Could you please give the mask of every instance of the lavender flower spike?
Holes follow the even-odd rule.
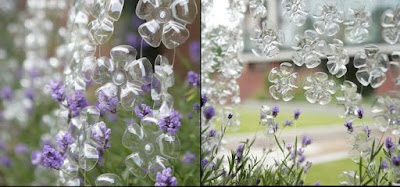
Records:
[[[69,147],[75,140],[71,135],[69,132],[67,132],[63,135],[57,135],[56,137],[56,141],[59,148],[64,152],[66,152],[66,151]]]
[[[57,102],[59,105],[64,100],[65,96],[65,88],[61,81],[61,79],[59,79],[55,81],[50,81],[46,86],[49,90],[50,88],[50,94],[51,98]]]
[[[68,106],[72,113],[72,117],[75,117],[79,115],[83,108],[84,108],[90,105],[88,101],[86,99],[84,93],[80,91],[77,91],[73,94],[68,96],[67,99]]]
[[[181,122],[182,116],[179,112],[174,109],[173,109],[170,115],[170,116],[164,118],[159,121],[159,126],[162,131],[166,132],[171,135],[177,134],[176,133],[180,127],[181,126]]]
[[[312,142],[312,138],[309,136],[303,136],[302,141],[302,147],[305,147],[311,144]]]
[[[64,161],[64,156],[59,152],[50,146],[49,145],[45,145],[43,148],[42,157],[42,164],[43,166],[51,169],[55,169],[59,170],[62,166]]]
[[[172,170],[171,168],[167,168],[162,171],[163,172],[158,172],[156,177],[156,181],[155,186],[177,186],[177,181],[175,177],[173,176],[172,175]]]
[[[195,87],[201,86],[200,85],[200,76],[198,74],[193,71],[189,71],[188,74],[187,80],[189,84]]]
[[[145,104],[141,104],[139,109],[139,106],[136,106],[134,110],[137,117],[138,116],[140,118],[142,118],[147,115],[153,115],[153,112],[151,108]]]

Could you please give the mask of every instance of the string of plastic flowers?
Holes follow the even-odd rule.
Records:
[[[240,123],[238,119],[239,114],[234,110],[233,106],[240,103],[239,86],[236,80],[241,74],[243,66],[238,56],[243,47],[242,33],[241,28],[241,23],[244,17],[244,12],[246,11],[247,1],[236,0],[234,1],[213,1],[202,1],[202,31],[201,35],[202,49],[201,48],[202,56],[201,62],[202,64],[201,83],[202,87],[201,91],[203,95],[206,95],[209,103],[217,108],[217,115],[216,120],[225,123],[228,116],[233,116],[229,121],[230,126],[237,128]],[[216,22],[212,19],[224,16],[224,24]],[[216,14],[222,10],[227,11],[216,16]]]

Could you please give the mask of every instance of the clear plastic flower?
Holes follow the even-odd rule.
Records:
[[[119,176],[113,173],[106,173],[98,176],[95,181],[96,186],[121,186],[122,184],[121,180]]]
[[[291,22],[295,23],[297,26],[301,26],[305,24],[308,12],[306,5],[305,0],[284,0],[282,1],[283,13],[283,17],[287,19]]]
[[[364,159],[366,160],[370,157],[372,150],[373,137],[370,137],[370,136],[367,131],[365,131],[366,126],[356,126],[353,131],[350,135],[350,140],[349,138],[351,148],[350,153],[351,159],[355,162],[359,162],[360,156]]]
[[[360,105],[362,101],[362,95],[359,93],[357,93],[357,85],[351,81],[345,80],[342,85],[341,84],[337,94],[336,97],[337,100],[339,105],[343,105],[344,107],[344,115],[343,113],[339,115],[340,117],[353,116],[358,116],[358,109],[360,109]]]
[[[385,96],[378,96],[373,106],[372,111],[374,118],[374,123],[378,128],[380,131],[384,132],[388,131],[388,130],[392,132],[392,134],[396,135],[400,134],[400,93],[395,91],[390,91],[392,92],[388,92]]]
[[[358,181],[359,181],[359,175],[358,175],[353,171],[345,171],[338,177],[342,178],[339,180],[341,180],[340,184],[343,185],[347,185],[345,186],[350,185],[348,186],[353,185],[360,185]]]
[[[273,108],[270,107],[266,105],[262,105],[260,112],[260,125],[267,126],[267,134],[272,134],[276,132],[277,131],[278,123],[275,119],[274,115],[273,114]]]
[[[331,74],[334,75],[339,78],[345,75],[347,71],[346,65],[349,63],[349,56],[347,50],[343,48],[343,43],[342,41],[338,39],[334,39],[332,44],[329,44],[329,51],[327,54],[327,60],[328,58],[327,67],[328,69]]]
[[[390,44],[394,44],[398,42],[399,41],[400,33],[400,8],[398,7],[395,9],[389,9],[385,11],[382,15],[381,20],[381,25],[383,28],[382,33],[382,37],[386,42]]]
[[[158,119],[165,117],[170,115],[172,109],[173,103],[173,98],[168,92],[168,88],[172,87],[174,83],[173,66],[169,62],[167,58],[163,56],[158,55],[155,61],[155,65],[152,83],[151,88],[151,95],[154,102],[153,110],[154,116]]]
[[[282,32],[276,28],[278,27],[273,23],[269,21],[263,21],[262,24],[261,28],[256,28],[254,36],[250,39],[255,43],[255,47],[251,50],[255,55],[260,56],[272,57],[277,54],[279,53],[279,47],[284,41],[284,37],[283,32]]]
[[[156,177],[157,172],[160,172],[164,169],[173,166],[168,162],[167,158],[177,158],[179,155],[180,145],[178,137],[174,135],[164,134],[162,132],[159,128],[157,119],[146,115],[141,121],[140,125],[133,123],[127,126],[127,127],[122,138],[122,145],[134,152],[126,157],[125,162],[130,172],[137,177],[144,178],[147,174],[154,182]]]
[[[140,26],[139,25],[138,31],[141,36],[150,46],[154,47],[158,47],[161,42],[169,49],[175,48],[183,43],[187,40],[189,36],[189,32],[186,28],[186,24],[191,24],[195,20],[197,13],[197,6],[195,0],[171,0],[167,1],[161,0],[155,0],[151,1],[145,0],[139,0],[136,9],[136,13],[139,18],[148,21]]]
[[[98,44],[103,44],[109,40],[113,33],[114,29],[114,22],[120,18],[124,4],[124,0],[94,0],[90,1],[84,1],[84,5],[87,11],[90,11],[91,14],[95,19],[89,23],[88,28],[89,33],[88,34],[89,39],[94,43]]]
[[[380,86],[385,82],[386,78],[385,74],[388,69],[389,64],[389,60],[387,55],[383,53],[379,52],[379,48],[375,45],[368,45],[364,47],[364,52],[359,52],[355,54],[354,61],[354,67],[358,68],[358,71],[356,73],[357,80],[364,86],[368,86],[370,83],[372,88],[376,88]]]
[[[331,95],[335,93],[336,91],[336,85],[334,81],[332,80],[328,80],[328,76],[326,73],[322,72],[316,72],[314,76],[308,76],[305,81],[304,86],[303,88],[306,90],[305,95],[306,99],[311,103],[316,103],[317,101],[320,105],[324,105],[329,103],[332,99]]]
[[[350,7],[346,13],[345,19],[343,23],[346,25],[345,31],[345,35],[348,40],[355,43],[360,43],[367,39],[369,34],[368,28],[369,28],[371,20],[370,13],[365,10],[365,8],[355,9],[351,9]]]
[[[333,36],[338,32],[339,32],[340,28],[339,24],[344,21],[343,20],[343,11],[338,10],[336,4],[329,4],[325,3],[318,6],[316,11],[314,15],[315,20],[314,25],[315,30],[320,34],[325,34],[329,36]]]
[[[394,68],[390,68],[391,72],[393,72],[394,76],[393,81],[394,81],[396,85],[400,85],[400,51],[393,51],[391,55],[392,59],[392,61],[390,63],[391,67],[393,67]]]
[[[153,71],[151,62],[145,57],[136,60],[136,49],[127,45],[120,45],[112,48],[110,53],[111,59],[104,57],[97,59],[97,64],[93,70],[92,77],[93,81],[97,83],[106,84],[96,90],[96,95],[98,95],[100,91],[110,98],[116,95],[119,97],[119,102],[124,109],[129,111],[133,110],[135,106],[139,104],[143,98],[142,89],[142,85],[150,84],[153,76]]]
[[[257,17],[264,18],[267,16],[267,1],[265,0],[249,0],[249,8],[251,13],[253,17]]]
[[[301,65],[305,64],[307,68],[314,68],[318,66],[321,62],[321,57],[323,57],[326,52],[327,48],[327,45],[325,40],[321,40],[319,37],[317,32],[313,30],[306,30],[303,35],[296,35],[293,41],[293,43],[292,48],[296,51],[292,57],[293,62],[298,66],[303,66]]]
[[[281,98],[285,101],[289,101],[293,99],[294,97],[294,93],[293,93],[295,88],[299,88],[295,85],[295,80],[296,80],[298,76],[297,72],[293,73],[292,73],[294,68],[292,64],[287,62],[282,62],[284,63],[281,63],[279,68],[277,67],[273,68],[270,72],[268,78],[269,81],[275,85],[270,86],[269,91],[271,95],[274,99],[278,100]]]

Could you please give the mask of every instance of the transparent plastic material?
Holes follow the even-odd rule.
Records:
[[[189,32],[186,28],[186,24],[191,24],[195,20],[197,13],[197,6],[195,0],[172,0],[168,1],[158,0],[149,1],[145,0],[139,0],[136,9],[136,13],[139,18],[148,21],[140,26],[139,25],[138,31],[141,36],[150,46],[154,47],[158,47],[162,41],[166,48],[171,49],[175,48],[183,43],[187,40],[189,36]]]
[[[292,73],[294,68],[293,65],[287,62],[284,62],[280,64],[280,68],[274,67],[276,68],[271,69],[270,74],[269,72],[268,80],[273,84],[269,89],[270,94],[273,98],[278,100],[281,98],[285,101],[289,101],[293,99],[294,97],[294,91],[297,87],[295,84],[295,82],[298,77],[298,76],[297,72],[293,73]]]
[[[400,22],[400,8],[398,7],[395,8],[397,9],[389,9],[385,11],[382,15],[381,20],[381,25],[383,28],[382,33],[382,37],[386,42],[390,44],[394,44],[398,42],[399,41],[400,33],[399,27],[398,23]]]
[[[345,80],[338,90],[336,97],[338,104],[344,106],[344,113],[342,113],[338,116],[342,117],[353,116],[358,116],[358,109],[360,109],[360,106],[362,102],[362,95],[359,93],[357,93],[357,85],[351,81]]]
[[[120,45],[112,48],[110,53],[111,59],[103,57],[98,59],[96,66],[93,71],[92,78],[97,83],[105,84],[96,90],[96,97],[100,91],[104,92],[108,96],[114,96],[118,95],[121,106],[126,110],[131,111],[139,104],[140,104],[144,97],[142,87],[144,85],[151,84],[151,78],[153,75],[152,63],[146,58],[136,59],[137,52],[133,47],[126,45]]]
[[[390,70],[393,76],[393,81],[394,81],[396,85],[400,85],[400,51],[393,51],[391,55],[392,59],[392,61],[390,63],[391,67]]]
[[[328,63],[327,61],[327,66],[328,70],[331,74],[337,76],[335,77],[339,78],[343,76],[347,73],[347,69],[346,66],[349,62],[349,56],[347,50],[345,49],[342,41],[337,39],[334,39],[332,44],[329,44],[329,51],[327,55]]]
[[[307,68],[314,68],[318,66],[321,62],[321,57],[323,57],[326,53],[328,48],[325,40],[321,40],[317,32],[313,30],[306,30],[303,35],[296,35],[294,39],[293,38],[293,43],[292,48],[296,51],[292,57],[293,62],[298,66],[303,66],[301,65],[305,64]]]
[[[102,174],[96,178],[95,182],[96,186],[120,186],[122,185],[120,177],[118,175],[111,173],[105,173],[107,174]]]
[[[260,125],[266,126],[267,128],[267,134],[271,134],[275,133],[277,129],[278,123],[275,119],[273,115],[273,113],[272,108],[266,105],[262,105],[260,112]]]
[[[251,13],[253,17],[257,17],[264,18],[267,16],[267,1],[265,0],[249,0],[249,8]]]
[[[337,5],[334,3],[326,3],[318,5],[313,17],[316,21],[314,23],[314,27],[316,31],[320,34],[325,34],[328,36],[332,36],[336,35],[339,31],[340,30],[340,26],[339,24],[343,22],[343,11],[341,11],[337,9]]]
[[[358,71],[356,73],[357,80],[364,86],[368,86],[370,84],[372,88],[376,88],[381,86],[386,80],[386,73],[388,69],[389,65],[389,60],[386,54],[380,52],[378,47],[375,45],[368,45],[364,47],[364,52],[359,52],[355,54],[354,61],[354,67],[358,68]]]
[[[392,91],[388,93],[384,96],[378,96],[376,99],[375,103],[373,105],[372,111],[374,118],[374,123],[377,128],[382,132],[391,131],[392,134],[396,135],[400,134],[400,119],[399,115],[400,111],[400,92]]]
[[[305,0],[283,0],[282,2],[283,14],[283,18],[287,19],[288,21],[292,22],[297,26],[301,26],[305,24],[308,12],[309,11],[306,6]]]
[[[311,103],[319,103],[320,105],[324,105],[330,103],[332,99],[331,95],[335,93],[336,91],[336,85],[335,81],[331,80],[328,79],[328,75],[326,73],[322,72],[318,72],[313,75],[306,78],[303,89],[306,90],[305,95],[306,99]]]
[[[122,138],[122,143],[126,148],[131,149],[133,153],[126,157],[125,162],[130,172],[137,177],[143,178],[148,174],[152,180],[155,180],[156,173],[161,171],[166,168],[171,167],[171,165],[166,158],[175,158],[179,156],[180,144],[177,136],[164,134],[162,132],[159,128],[157,119],[146,115],[141,121],[140,125],[133,123],[127,126],[127,127]]]
[[[284,41],[284,37],[283,33],[279,30],[277,30],[277,26],[273,23],[269,21],[263,21],[262,24],[261,28],[256,28],[255,33],[255,35],[251,38],[250,39],[255,43],[255,47],[252,50],[253,53],[258,56],[265,56],[270,58],[274,56],[279,53],[279,47]]]
[[[169,116],[172,110],[173,104],[173,98],[168,92],[168,88],[172,87],[174,83],[173,66],[169,62],[167,58],[163,56],[158,55],[155,61],[154,73],[151,88],[151,94],[153,101],[154,99],[153,112],[154,116],[159,119],[165,117]]]
[[[351,9],[350,7],[346,13],[344,22],[345,28],[345,35],[347,39],[351,42],[356,43],[360,43],[364,41],[368,38],[369,34],[368,28],[369,28],[371,20],[371,13],[366,11],[365,8]]]

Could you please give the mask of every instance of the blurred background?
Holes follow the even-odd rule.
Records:
[[[35,166],[31,163],[31,154],[36,150],[41,150],[43,145],[48,141],[54,141],[52,129],[57,124],[52,111],[59,107],[45,91],[44,85],[57,78],[62,78],[62,72],[66,62],[61,58],[56,58],[59,54],[64,41],[62,36],[65,32],[70,6],[76,1],[70,0],[59,1],[49,0],[32,1],[22,0],[0,0],[0,25],[1,29],[0,34],[0,154],[0,185],[55,185],[57,171]],[[199,118],[193,105],[199,102],[199,88],[191,85],[187,82],[188,71],[200,72],[200,0],[196,0],[198,11],[197,17],[193,24],[187,25],[190,35],[187,41],[176,49],[175,78],[175,85],[168,90],[174,98],[174,108],[182,113],[182,125],[178,133],[181,144],[180,156],[170,161],[174,168],[179,185],[199,185],[199,167],[194,167],[199,161],[199,140],[200,134],[199,125]],[[101,166],[87,173],[89,180],[93,180],[101,173],[113,172],[120,176],[127,171],[123,159],[132,152],[121,145],[121,138],[126,126],[130,120],[138,121],[137,117],[119,108],[117,115],[107,114],[101,118],[112,131],[111,140],[111,147],[105,156],[107,161]],[[112,47],[125,44],[133,46],[139,51],[141,47],[141,38],[138,33],[137,29],[144,21],[138,18],[135,13],[137,1],[126,0],[121,17],[114,25],[114,33],[111,39],[105,44],[101,45],[99,55],[109,57],[109,52]],[[157,54],[165,55],[172,62],[174,51],[168,50],[162,45],[158,48],[152,48],[143,41],[143,57],[147,57],[153,64]],[[89,84],[86,89],[87,100],[93,105],[96,100],[94,92],[99,85]],[[34,60],[30,64],[26,62],[30,53],[35,47],[43,49],[37,59],[42,63]],[[154,185],[154,182],[147,178],[141,180],[131,176],[129,184],[142,185]],[[28,33],[37,32],[36,28],[46,27],[47,33],[42,33],[43,37],[30,37]],[[47,21],[39,24],[32,24],[29,19],[38,16]],[[152,102],[148,91],[145,102],[148,106],[152,106]],[[31,41],[37,41],[42,46],[26,46]],[[31,9],[28,9],[28,3],[31,3]],[[38,64],[45,66],[39,68]]]
[[[302,86],[306,77],[317,72],[324,72],[328,74],[330,79],[334,79],[339,86],[345,78],[357,84],[359,93],[363,94],[363,107],[365,111],[364,124],[372,126],[376,136],[381,137],[374,125],[371,111],[371,107],[377,95],[382,95],[391,90],[400,90],[400,87],[395,85],[394,79],[399,75],[392,68],[386,73],[387,79],[382,86],[374,90],[369,86],[363,88],[354,75],[357,70],[353,65],[353,59],[356,52],[363,51],[364,44],[376,44],[382,52],[390,56],[393,51],[400,50],[400,44],[391,45],[385,42],[382,37],[381,16],[384,11],[399,5],[399,0],[379,0],[349,1],[343,0],[335,1],[339,10],[346,12],[351,8],[365,7],[371,14],[371,19],[368,38],[362,43],[353,43],[347,40],[344,35],[344,24],[340,24],[340,31],[333,37],[321,36],[330,44],[334,38],[342,40],[346,49],[349,53],[350,61],[347,65],[347,74],[339,79],[329,73],[326,65],[327,59],[322,59],[322,63],[314,69],[307,69],[304,65],[300,67],[296,66],[294,71],[299,73],[295,98],[289,102],[277,101],[270,96],[268,89],[271,85],[267,78],[271,69],[278,66],[282,62],[292,62],[293,49],[291,49],[293,38],[298,34],[303,35],[305,30],[314,30],[313,24],[315,20],[313,16],[318,5],[328,1],[320,0],[306,0],[306,7],[310,10],[305,24],[299,27],[283,18],[281,0],[267,0],[268,17],[264,19],[253,18],[248,9],[242,25],[244,48],[240,56],[244,66],[242,75],[238,80],[240,90],[241,104],[236,107],[241,123],[239,128],[229,130],[225,139],[227,148],[226,153],[237,148],[240,142],[257,135],[257,139],[252,151],[254,155],[260,156],[265,148],[271,143],[264,137],[265,129],[259,126],[260,109],[262,105],[279,106],[280,110],[277,120],[281,123],[285,120],[293,119],[293,112],[297,109],[302,110],[300,119],[296,126],[277,130],[280,137],[288,142],[293,142],[295,136],[307,135],[313,137],[313,144],[306,150],[307,160],[314,162],[307,176],[306,184],[312,185],[316,181],[320,181],[322,185],[338,185],[340,180],[339,174],[343,171],[353,169],[357,166],[351,161],[349,153],[350,149],[349,140],[344,124],[346,120],[337,116],[344,111],[343,107],[336,104],[336,99],[332,99],[331,103],[323,106],[316,104],[310,104],[306,100]],[[285,39],[279,53],[272,58],[260,57],[253,54],[251,50],[254,44],[250,39],[254,33],[255,26],[260,26],[262,21],[266,20],[274,22],[284,34]],[[360,125],[361,121],[356,120],[355,124]]]

